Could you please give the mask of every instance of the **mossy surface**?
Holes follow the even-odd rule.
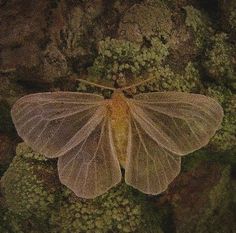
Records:
[[[183,159],[181,179],[176,178],[171,185],[177,184],[173,192],[171,187],[164,193],[155,197],[141,194],[123,183],[95,200],[81,200],[59,183],[57,174],[56,161],[47,159],[42,155],[33,151],[23,143],[17,147],[16,156],[1,180],[4,207],[0,207],[0,219],[4,220],[0,227],[0,232],[8,233],[48,233],[95,232],[108,233],[112,232],[161,233],[194,233],[213,232],[228,233],[234,225],[229,223],[233,216],[231,200],[235,200],[235,196],[231,190],[232,178],[229,167],[236,168],[236,141],[235,62],[235,0],[223,5],[221,0],[216,10],[222,17],[212,17],[211,3],[207,4],[202,1],[177,0],[173,1],[150,0],[140,1],[69,1],[40,1],[33,5],[26,0],[23,5],[19,4],[16,11],[13,4],[2,2],[1,9],[4,21],[11,25],[6,26],[0,39],[1,48],[0,65],[0,133],[16,136],[10,117],[10,107],[16,99],[25,94],[42,91],[75,90],[101,94],[107,97],[111,97],[111,91],[75,82],[76,76],[84,78],[95,83],[118,87],[126,86],[153,77],[152,81],[133,88],[126,93],[130,97],[136,93],[158,91],[179,91],[203,94],[214,98],[222,105],[225,115],[221,127],[207,146]],[[199,205],[195,207],[195,200],[203,200],[205,207]],[[229,217],[227,222],[225,216]],[[183,197],[183,202],[179,201]]]
[[[201,48],[202,47],[205,45],[207,38],[207,36],[209,36],[212,29],[211,28],[207,19],[206,15],[204,15],[204,13],[199,10],[195,8],[191,5],[190,5],[183,7],[186,13],[186,17],[185,21],[186,25],[192,29],[195,37],[196,39],[196,45]]]
[[[56,232],[67,233],[76,232],[107,233],[111,231],[120,232],[134,232],[142,228],[143,224],[148,225],[148,219],[144,207],[149,205],[145,200],[136,197],[137,193],[124,183],[115,187],[109,192],[93,200],[87,200],[76,197],[71,191],[59,183],[54,163],[47,160],[44,156],[34,152],[24,143],[20,143],[17,148],[17,154],[13,161],[1,180],[1,185],[7,210],[2,211],[4,225],[9,223],[9,229],[13,229],[14,233],[28,232],[30,228],[34,232]],[[157,223],[155,228],[160,227]],[[143,218],[144,214],[146,217],[145,221]],[[40,225],[40,230],[36,230]]]
[[[236,89],[236,72],[235,63],[234,59],[235,59],[236,46],[229,42],[227,34],[223,33],[219,33],[210,39],[210,44],[205,53],[205,60],[203,64],[206,70],[208,75],[217,82],[224,85],[224,84],[230,88],[234,90]]]
[[[59,232],[65,233],[70,232],[95,232],[100,233],[112,231],[119,232],[133,232],[139,228],[142,222],[141,215],[141,203],[136,202],[134,198],[131,194],[129,188],[124,184],[117,187],[113,188],[110,192],[104,195],[93,200],[84,200],[76,198],[73,194],[66,190],[66,194],[64,200],[62,201],[59,214],[55,212],[52,217],[51,222],[57,226]]]
[[[50,208],[54,205],[55,199],[55,194],[57,187],[53,182],[55,173],[54,168],[55,167],[50,164],[43,163],[41,157],[37,161],[37,153],[33,153],[27,146],[23,151],[22,144],[18,146],[17,154],[7,171],[4,175],[1,181],[2,186],[4,194],[7,198],[6,200],[6,204],[9,210],[26,219],[32,215],[41,220],[42,222],[47,220],[48,216],[50,212]],[[47,178],[47,183],[43,182]],[[53,181],[50,184],[50,178]],[[41,163],[38,161],[42,161]]]

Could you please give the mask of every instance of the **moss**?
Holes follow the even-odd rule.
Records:
[[[36,152],[25,144],[26,143],[19,143],[16,149],[16,152],[17,156],[21,156],[23,159],[27,159],[39,161],[48,161],[48,159],[43,155],[37,152]]]
[[[232,29],[236,30],[236,5],[234,9],[232,9],[232,11],[230,12],[229,19],[229,23]]]
[[[5,173],[1,180],[6,201],[9,210],[25,219],[33,216],[34,217],[43,221],[46,221],[50,212],[51,207],[54,205],[55,199],[55,192],[57,187],[44,182],[45,177],[53,176],[54,172],[54,167],[49,164],[40,163],[41,159],[37,160],[37,156],[28,149],[25,150],[25,155],[22,149],[22,145],[20,145],[17,150],[17,154],[10,165],[8,169]]]
[[[227,34],[223,33],[217,33],[211,40],[210,47],[206,50],[205,55],[205,60],[203,63],[207,73],[212,79],[221,84],[224,84],[232,89],[236,89],[236,81],[235,77],[236,77],[235,69],[234,56],[236,49],[231,44],[227,42]]]
[[[51,220],[52,223],[57,226],[59,232],[65,233],[74,232],[93,232],[104,233],[112,230],[116,232],[134,232],[140,226],[141,220],[141,207],[140,203],[135,202],[134,197],[130,193],[129,187],[124,184],[122,184],[117,187],[112,189],[109,193],[103,195],[93,200],[86,200],[80,199],[74,196],[69,190],[65,189],[65,198],[61,205],[59,213],[54,213]]]
[[[174,72],[169,66],[161,67],[157,70],[152,73],[153,77],[157,77],[152,81],[144,84],[137,87],[140,92],[147,91],[172,91],[193,92],[198,92],[200,88],[201,84],[199,71],[198,71],[196,67],[193,63],[189,62],[186,66],[183,72]]]
[[[158,39],[154,38],[150,40],[150,47],[137,44],[129,41],[107,38],[99,42],[98,49],[98,55],[94,62],[93,66],[89,68],[89,73],[93,76],[101,77],[108,80],[118,80],[124,76],[125,78],[134,77],[140,75],[145,72],[157,69],[161,64],[168,54],[168,47],[164,44]]]
[[[221,129],[218,131],[211,141],[210,145],[209,145],[213,150],[220,151],[235,150],[236,148],[236,138],[235,134],[236,130],[236,114],[235,116],[236,108],[236,95],[232,95],[225,99],[223,103],[224,112],[224,116]]]
[[[193,33],[195,37],[196,45],[200,48],[202,48],[206,43],[207,38],[207,36],[208,38],[212,31],[212,29],[209,24],[209,21],[203,13],[199,10],[190,5],[183,7],[186,13],[185,24],[193,30]]]
[[[221,16],[222,30],[225,31],[226,31],[233,36],[235,36],[234,35],[236,31],[236,2],[233,0],[229,0],[225,5],[223,1],[219,2],[220,4]]]

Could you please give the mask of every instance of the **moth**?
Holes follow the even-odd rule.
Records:
[[[33,149],[49,158],[58,158],[58,172],[60,181],[79,197],[84,198],[94,198],[106,192],[121,181],[122,177],[120,164],[125,170],[125,183],[147,194],[156,195],[166,190],[168,186],[179,173],[181,166],[181,157],[201,148],[206,145],[221,125],[223,114],[222,107],[213,99],[204,95],[179,92],[153,92],[134,95],[133,98],[127,98],[124,93],[129,87],[116,89],[110,88],[113,92],[112,97],[108,99],[96,94],[73,92],[51,92],[31,94],[20,98],[14,105],[11,112],[13,121],[20,137]]]

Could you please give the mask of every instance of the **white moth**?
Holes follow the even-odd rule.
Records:
[[[73,92],[53,92],[32,94],[23,97],[16,102],[12,109],[12,118],[20,137],[32,148],[50,158],[58,158],[58,170],[60,181],[70,189],[78,196],[84,198],[94,198],[102,194],[120,182],[122,178],[120,164],[125,170],[125,182],[144,193],[153,195],[158,194],[166,190],[168,186],[180,172],[181,157],[206,145],[220,126],[223,116],[222,107],[213,99],[203,95],[177,92],[155,92],[135,95],[132,99],[124,96],[123,91],[129,88],[115,89],[111,99],[104,99],[101,95]]]

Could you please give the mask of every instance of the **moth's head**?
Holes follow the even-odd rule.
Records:
[[[112,94],[112,96],[111,96],[113,100],[123,100],[124,98],[124,94],[122,90],[116,89],[118,90],[115,90]]]

